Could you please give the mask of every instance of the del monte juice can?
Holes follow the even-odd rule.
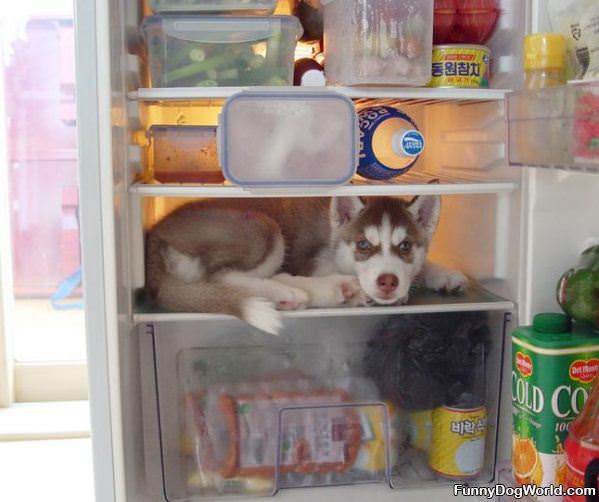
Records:
[[[599,336],[591,330],[583,327],[572,329],[569,318],[562,314],[540,314],[534,317],[533,326],[520,327],[512,334],[512,396],[513,428],[512,463],[514,478],[520,484],[533,484],[537,486],[564,485],[567,470],[563,447],[571,423],[582,410],[599,370]],[[544,501],[554,500],[559,501],[561,497],[543,497]]]

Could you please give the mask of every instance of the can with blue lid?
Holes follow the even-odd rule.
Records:
[[[392,107],[386,106],[364,107],[358,114],[360,133],[360,149],[358,174],[366,178],[380,180],[386,180],[403,174],[413,167],[422,153],[425,145],[424,137],[413,120],[406,114]]]

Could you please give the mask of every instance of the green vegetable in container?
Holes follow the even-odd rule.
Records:
[[[264,65],[266,61],[263,55],[253,55],[248,63],[249,68],[252,69],[256,69],[260,68]]]
[[[194,86],[287,85],[289,77],[283,57],[285,37],[279,32],[260,40],[242,41],[238,33],[231,33],[229,42],[209,43],[167,36],[152,37],[148,46],[151,56],[151,69],[155,80],[154,85]]]
[[[207,80],[203,80],[196,83],[195,86],[200,87],[214,87],[218,86],[218,82],[216,80],[212,80],[208,79]]]
[[[174,82],[197,74],[206,72],[209,70],[222,68],[235,63],[239,56],[234,53],[223,53],[200,62],[190,64],[165,73],[165,82]]]
[[[189,51],[189,59],[192,61],[197,62],[201,62],[205,60],[206,58],[206,51],[200,47],[195,47]]]

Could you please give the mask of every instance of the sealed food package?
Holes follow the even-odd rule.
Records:
[[[554,30],[560,32],[566,37],[568,44],[568,79],[575,79],[589,80],[599,78],[599,3],[595,0],[549,0],[548,6],[551,22]]]
[[[273,432],[277,430],[278,410],[293,405],[336,403],[348,401],[350,396],[340,390],[315,389],[304,392],[259,392],[236,396],[220,395],[218,406],[229,437],[229,448],[219,469],[223,477],[245,476],[272,477],[275,471],[277,446],[280,439]],[[281,431],[281,442],[285,445],[280,468],[282,472],[343,472],[351,466],[356,457],[360,440],[358,417],[349,409],[314,406],[300,414]]]
[[[179,374],[182,392],[182,424],[181,453],[187,460],[184,470],[188,473],[188,490],[198,494],[245,494],[268,495],[280,488],[388,481],[388,462],[397,456],[397,435],[388,428],[397,420],[397,411],[392,405],[379,402],[377,389],[369,379],[354,377],[338,377],[345,371],[349,360],[359,361],[363,348],[328,363],[328,375],[318,376],[296,369],[303,366],[302,361],[313,360],[320,346],[304,346],[293,354],[294,365],[290,366],[286,351],[250,347],[243,349],[244,359],[224,374],[220,373],[234,350],[207,350],[197,349],[181,352],[179,360]],[[393,443],[396,451],[388,451]]]
[[[324,42],[326,57],[325,71],[328,82],[344,85],[376,84],[425,86],[430,79],[433,15],[433,0],[321,0],[324,10]]]
[[[361,404],[349,402],[317,406],[303,405],[282,408],[279,414],[279,452],[277,482],[278,488],[294,488],[310,486],[324,486],[349,483],[387,481],[390,440],[387,408],[383,403]],[[299,465],[294,468],[290,471],[290,465]]]
[[[407,316],[385,323],[371,341],[366,356],[367,373],[377,385],[382,397],[394,403],[402,410],[408,412],[431,410],[446,403],[459,404],[468,397],[468,387],[471,382],[473,372],[478,366],[481,351],[486,343],[489,329],[485,315],[478,313],[455,313],[442,316],[429,315]]]

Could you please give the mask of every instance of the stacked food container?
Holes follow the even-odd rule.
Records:
[[[214,96],[248,100],[233,94],[231,88],[292,86],[294,81],[294,59],[298,39],[324,48],[325,79],[328,85],[476,87],[489,87],[489,50],[485,47],[453,42],[485,42],[492,33],[499,15],[495,1],[375,0],[290,0],[289,5],[294,15],[273,15],[278,0],[148,0],[148,15],[140,26],[145,48],[144,59],[146,86],[154,88],[185,88],[181,95],[192,96],[194,88],[214,88]],[[217,125],[222,101],[211,121],[191,119],[199,105],[192,101],[171,122],[146,121],[140,143],[145,149],[143,182],[186,183],[221,183],[225,180],[246,188],[261,186],[337,186],[350,182],[355,174],[380,181],[396,177],[425,162],[419,160],[425,145],[425,133],[418,128],[419,118],[392,107],[369,109],[361,105],[359,134],[355,114],[346,114],[350,101],[336,92],[313,90],[304,94],[297,90],[294,97],[275,89],[251,97],[254,115],[239,118],[246,130],[235,128],[235,139],[227,138],[233,129],[226,126],[217,146]],[[222,165],[237,155],[227,149],[246,144],[243,175],[234,166]],[[236,106],[230,105],[221,120],[230,124],[237,122]],[[385,125],[371,122],[370,117],[384,112]],[[273,140],[287,130],[287,142]],[[325,140],[335,138],[335,148],[329,149]],[[329,112],[339,105],[344,112],[333,115]],[[344,127],[343,133],[331,133],[337,126]],[[434,41],[454,44],[433,46]],[[379,130],[387,131],[382,139]]]
[[[272,16],[277,0],[150,0],[150,9],[155,14],[144,18],[141,28],[145,48],[144,59],[148,87],[285,86],[293,83],[293,56],[297,40],[301,35],[301,26],[294,16]],[[145,170],[143,174],[145,181],[210,183],[223,181],[217,153],[215,126],[203,126],[182,119],[186,114],[180,113],[175,124],[149,123],[145,141]]]
[[[358,120],[351,100],[332,91],[287,89],[283,93],[274,90],[246,95],[233,95],[220,118],[207,127],[205,120],[198,120],[197,103],[179,104],[180,111],[167,122],[159,119],[170,114],[160,112],[158,120],[146,120],[139,143],[145,147],[143,181],[170,183],[221,183],[225,180],[244,187],[338,186],[349,182],[355,174],[358,161]],[[143,58],[147,87],[162,88],[289,86],[293,83],[294,52],[304,30],[296,16],[273,16],[277,0],[149,0],[150,15],[144,19],[141,28],[145,49]],[[324,2],[291,2],[293,12],[300,16],[302,4],[317,5],[327,49],[327,80],[329,84],[426,85],[430,77],[433,2],[398,2],[353,0],[348,3],[331,0]],[[221,136],[217,146],[217,121],[222,123]]]
[[[269,16],[274,10],[277,0],[241,0],[217,1],[151,0],[151,6],[156,15],[148,17],[144,20],[142,28],[147,50],[149,82],[151,87],[241,86],[268,85],[288,85],[292,84],[293,54],[297,40],[301,34],[301,28],[297,18],[290,16]]]

